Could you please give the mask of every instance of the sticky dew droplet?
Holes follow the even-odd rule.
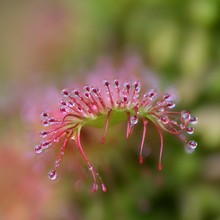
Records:
[[[79,91],[77,90],[72,90],[72,92],[74,95],[75,96],[79,96]]]
[[[182,111],[181,113],[181,117],[184,122],[187,122],[190,118],[190,113],[185,111]]]
[[[98,188],[98,184],[94,182],[93,185],[93,192],[97,192]]]
[[[197,117],[191,116],[190,119],[190,123],[193,124],[197,124],[198,120],[198,118]]]
[[[188,142],[188,146],[193,149],[195,149],[197,146],[198,145],[196,141],[192,140]]]
[[[197,142],[193,140],[191,140],[191,142],[190,140],[186,146],[185,145],[185,150],[186,152],[191,154],[192,153],[193,153],[197,146]]]
[[[63,89],[61,92],[61,93],[63,97],[68,97],[69,95],[69,93],[68,89]]]
[[[168,116],[164,115],[165,116],[160,117],[160,121],[164,124],[168,124],[169,123],[169,119]]]
[[[67,106],[67,105],[66,101],[62,100],[60,100],[60,105],[63,106]]]
[[[48,121],[49,125],[53,125],[56,121],[55,118],[49,118]]]
[[[90,92],[91,89],[90,86],[86,85],[85,87],[84,85],[84,90],[88,92]]]
[[[193,134],[194,132],[194,128],[190,127],[186,127],[188,128],[186,130],[188,134]]]
[[[101,184],[102,190],[104,192],[108,191],[107,190],[107,189],[104,183]]]
[[[51,141],[44,141],[41,143],[41,147],[44,151],[46,149],[52,144]]]
[[[43,152],[43,150],[41,146],[42,145],[36,145],[34,148],[35,153],[39,154]]]
[[[49,172],[48,175],[49,179],[52,180],[56,180],[57,178],[57,174],[55,170],[53,170]]]
[[[75,106],[75,102],[69,101],[68,100],[68,104],[67,104],[69,108],[70,106],[70,108]]]
[[[131,88],[131,84],[129,82],[125,82],[124,84],[124,88],[125,90],[129,90]]]
[[[120,84],[119,86],[119,81],[118,80],[114,80],[114,82],[113,82],[115,87],[118,88],[119,88]]]
[[[106,80],[104,80],[103,83],[104,86],[108,87],[109,86],[109,82]]]
[[[170,98],[170,95],[169,94],[165,94],[163,98],[164,100],[165,98],[165,100]]]
[[[127,96],[123,96],[121,101],[124,103],[127,103],[128,101],[128,97]]]
[[[46,138],[48,134],[48,132],[43,130],[40,132],[40,136],[43,138]]]
[[[50,115],[46,112],[42,112],[41,115],[42,120],[43,119],[47,119],[49,116]]]
[[[171,101],[168,101],[167,103],[167,107],[170,109],[174,108],[175,107],[175,103]]]
[[[88,99],[89,97],[90,99],[90,93],[86,92],[84,93],[84,97]]]
[[[69,109],[63,106],[60,108],[60,112],[63,114],[65,114],[69,111],[66,109]]]
[[[135,82],[133,83],[135,90],[135,92],[139,93],[141,89],[141,85],[140,82]]]
[[[60,139],[59,138],[55,138],[53,141],[53,142],[58,143]]]
[[[144,98],[147,98],[151,100],[152,101],[155,97],[156,99],[157,93],[158,92],[154,89],[149,90],[146,94],[145,92]]]
[[[49,120],[46,119],[42,120],[42,124],[44,127],[48,127],[49,125],[48,121]]]
[[[134,116],[131,116],[130,121],[131,125],[133,126],[137,124],[138,122],[138,118],[135,114]]]

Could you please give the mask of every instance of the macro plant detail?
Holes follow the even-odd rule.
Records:
[[[104,80],[102,86],[97,87],[88,85],[84,86],[82,91],[74,89],[73,90],[63,89],[61,93],[63,98],[60,102],[60,112],[56,117],[46,112],[41,113],[42,120],[42,124],[49,129],[41,130],[40,134],[43,140],[40,144],[36,145],[34,149],[36,153],[41,153],[48,148],[55,142],[59,142],[61,137],[65,138],[60,149],[60,152],[56,161],[54,169],[47,174],[51,180],[57,179],[57,170],[59,167],[65,151],[68,142],[73,141],[87,165],[93,177],[93,191],[96,192],[100,182],[103,193],[108,191],[98,172],[90,161],[85,152],[81,143],[81,131],[84,126],[104,127],[103,136],[100,143],[104,144],[109,126],[125,121],[126,127],[125,135],[127,139],[132,135],[135,126],[140,120],[143,124],[143,132],[140,144],[139,163],[143,164],[143,149],[149,121],[154,124],[158,132],[160,140],[160,147],[158,165],[158,170],[162,171],[162,157],[164,145],[163,131],[178,136],[185,146],[186,151],[190,153],[194,151],[197,146],[197,142],[193,140],[188,140],[187,135],[195,133],[192,125],[197,123],[197,118],[191,115],[190,111],[173,111],[175,104],[173,96],[167,93],[161,95],[155,88],[141,93],[141,83],[138,81],[127,81],[123,82],[118,80],[110,81]]]

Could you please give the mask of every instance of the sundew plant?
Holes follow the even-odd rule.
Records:
[[[42,119],[42,123],[46,128],[40,132],[42,138],[42,142],[34,147],[34,151],[39,154],[48,148],[54,143],[60,142],[60,152],[55,163],[54,169],[50,171],[48,175],[51,180],[57,179],[57,172],[64,154],[67,143],[71,141],[75,144],[78,150],[88,167],[93,179],[93,190],[95,193],[100,185],[103,192],[107,192],[107,188],[98,172],[90,160],[87,156],[81,143],[81,131],[84,126],[98,127],[103,128],[103,135],[100,139],[101,143],[104,144],[107,136],[109,126],[115,125],[122,122],[126,122],[125,138],[129,139],[133,133],[135,125],[142,122],[143,128],[143,132],[140,140],[139,163],[143,164],[143,150],[149,122],[155,125],[160,139],[160,147],[158,163],[158,170],[162,171],[162,157],[164,145],[164,140],[163,133],[166,132],[177,136],[183,143],[187,152],[192,153],[197,146],[197,142],[193,140],[189,140],[187,136],[194,133],[194,129],[192,125],[197,123],[197,118],[191,115],[191,112],[186,110],[178,111],[174,110],[176,105],[173,95],[168,93],[161,93],[154,88],[147,90],[141,82],[141,78],[137,80],[124,81],[123,79],[117,79],[113,80],[103,79],[103,83],[99,85],[84,84],[80,90],[74,88],[62,89],[62,98],[60,102],[60,107],[54,115],[49,112],[43,112],[41,115]]]

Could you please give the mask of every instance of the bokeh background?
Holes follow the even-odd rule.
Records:
[[[220,220],[220,214],[220,35],[220,0],[188,0],[184,1],[166,0],[121,0],[116,2],[111,0],[38,0],[0,1],[0,220],[82,220],[140,219]],[[103,147],[98,144],[103,131],[98,129],[85,129],[83,141],[89,156],[100,172],[108,188],[108,193],[98,192],[94,194],[91,190],[92,179],[74,146],[69,146],[60,170],[60,179],[52,183],[47,177],[47,173],[52,167],[57,154],[56,150],[50,150],[41,156],[33,154],[33,147],[39,140],[37,135],[41,128],[39,115],[42,110],[49,107],[56,108],[59,101],[59,91],[64,87],[75,83],[76,79],[86,83],[86,78],[101,57],[109,57],[117,63],[129,55],[137,55],[160,83],[161,88],[174,87],[181,98],[178,107],[191,110],[200,119],[193,138],[199,142],[198,148],[194,154],[186,154],[181,142],[174,137],[165,134],[165,150],[163,160],[164,167],[162,173],[158,173],[157,166],[159,139],[154,129],[150,129],[146,143],[145,161],[142,167],[138,162],[138,150],[141,139],[142,125],[137,127],[132,138],[128,142],[120,133],[124,125],[110,129],[107,143]]]

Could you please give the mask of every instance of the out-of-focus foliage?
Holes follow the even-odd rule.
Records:
[[[110,0],[76,1],[67,0],[59,1],[12,0],[0,2],[0,153],[0,219],[8,220],[51,219],[95,219],[99,220],[122,219],[172,219],[191,220],[220,219],[220,102],[220,0],[189,0],[185,1],[165,0],[122,0],[117,2]],[[90,192],[91,179],[89,174],[80,163],[81,159],[74,147],[70,145],[61,168],[59,182],[51,183],[47,178],[47,171],[53,166],[52,162],[58,152],[52,150],[45,156],[39,157],[33,154],[33,147],[39,141],[36,133],[40,128],[38,113],[49,107],[55,108],[59,99],[57,93],[62,87],[69,86],[77,79],[84,83],[88,69],[93,69],[97,60],[104,55],[110,56],[117,63],[128,54],[136,54],[143,59],[146,67],[151,70],[160,81],[163,88],[174,87],[179,94],[180,99],[179,106],[192,111],[199,119],[194,138],[198,141],[199,145],[195,153],[191,155],[185,153],[181,142],[172,137],[165,135],[164,170],[159,174],[156,167],[159,150],[159,138],[153,127],[149,129],[146,142],[146,159],[141,167],[138,162],[138,151],[141,140],[142,126],[136,129],[133,137],[128,142],[120,134],[120,129],[124,131],[123,125],[110,129],[107,143],[103,146],[98,143],[103,131],[84,129],[84,144],[91,159],[98,167],[108,187],[108,192],[104,194],[100,192],[94,194]]]

